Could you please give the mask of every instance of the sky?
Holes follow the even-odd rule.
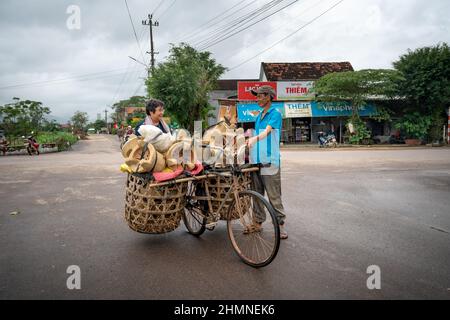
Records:
[[[1,0],[0,8],[0,105],[10,103],[14,97],[39,101],[51,109],[52,118],[64,123],[77,111],[87,112],[91,121],[95,121],[99,115],[104,119],[106,109],[110,115],[112,103],[134,96],[146,94],[144,82],[150,58],[149,26],[141,25],[151,12],[159,25],[153,28],[156,64],[165,62],[171,46],[185,42],[200,50],[210,51],[217,62],[228,68],[222,79],[238,79],[259,78],[260,62],[334,62],[349,61],[356,70],[371,68],[392,68],[392,63],[410,50],[425,46],[433,46],[441,42],[450,43],[450,1],[443,0],[250,0],[71,0]],[[207,41],[222,35],[223,41],[216,43]],[[269,8],[257,17],[254,12],[260,8]],[[237,23],[247,17],[253,17],[244,24]]]

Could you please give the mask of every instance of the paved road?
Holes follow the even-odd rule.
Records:
[[[0,157],[0,299],[128,299],[393,299],[450,299],[450,149],[364,150],[350,150],[282,151],[282,178],[283,198],[288,215],[287,226],[290,239],[283,241],[277,259],[266,268],[254,269],[240,262],[227,239],[224,224],[198,239],[186,233],[183,226],[171,233],[159,236],[138,234],[130,230],[123,219],[125,175],[117,170],[122,160],[118,151],[119,143],[114,137],[101,135],[78,143],[71,152],[42,155],[38,157],[18,156]],[[67,268],[70,264],[81,267],[81,290],[67,290]],[[366,284],[369,265],[378,265],[381,271],[381,290],[368,290]]]

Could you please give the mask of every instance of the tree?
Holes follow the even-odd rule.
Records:
[[[172,46],[169,57],[167,62],[159,64],[152,73],[151,77],[146,82],[149,96],[164,101],[167,110],[181,126],[193,132],[194,120],[203,120],[205,123],[213,108],[208,102],[208,93],[216,87],[218,78],[224,73],[226,69],[212,58],[210,52],[200,52],[186,44],[183,43],[179,46]]]
[[[400,73],[394,70],[386,69],[366,69],[366,70],[342,72],[330,73],[320,78],[315,84],[314,89],[317,94],[318,100],[331,101],[349,101],[352,103],[353,115],[358,116],[358,109],[370,99],[376,96],[395,97],[398,93],[399,84],[402,78]]]
[[[97,120],[93,123],[91,124],[94,129],[99,132],[100,132],[102,128],[106,127],[106,123],[105,120],[97,119],[99,120]]]
[[[44,107],[41,102],[29,100],[21,100],[15,97],[13,100],[14,102],[0,107],[0,118],[2,119],[1,124],[9,135],[24,135],[28,134],[32,131],[39,131],[44,123],[46,115],[50,114],[50,110],[48,107]]]
[[[432,47],[425,47],[419,48],[413,51],[410,50],[393,63],[395,69],[402,73],[405,80],[400,84],[400,93],[407,98],[409,102],[409,107],[405,108],[405,113],[413,114],[415,113],[420,117],[431,117],[432,121],[427,130],[429,140],[439,140],[442,136],[442,128],[445,122],[445,108],[450,106],[450,49],[446,43],[442,43]]]
[[[86,112],[76,111],[74,115],[71,117],[71,121],[75,132],[84,132],[86,126],[88,122],[88,115]]]
[[[59,130],[59,125],[55,119],[54,121],[54,119],[50,121],[46,119],[44,119],[42,127],[42,130],[48,132],[55,132]]]
[[[122,100],[113,104],[112,108],[115,112],[111,117],[114,121],[120,124],[127,121],[126,117],[125,116],[125,107],[145,108],[146,103],[146,97],[142,96],[133,96],[128,99]],[[145,110],[144,113],[145,115]]]
[[[395,70],[385,69],[366,69],[366,70],[331,73],[320,78],[315,84],[314,89],[317,95],[318,101],[332,101],[337,102],[346,101],[350,101],[352,108],[352,116],[349,122],[353,126],[354,132],[352,138],[352,142],[359,143],[370,136],[370,131],[368,131],[363,121],[360,119],[358,111],[360,107],[367,103],[368,100],[375,97],[384,97],[391,98],[398,95],[399,84],[402,80],[401,73]],[[379,115],[384,115],[377,120],[389,118],[389,111],[378,106],[378,110]]]

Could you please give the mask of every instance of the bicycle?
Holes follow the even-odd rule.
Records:
[[[273,208],[269,202],[259,193],[250,189],[249,184],[249,179],[243,179],[244,175],[250,176],[251,173],[260,169],[259,167],[241,168],[235,166],[220,170],[212,169],[203,176],[187,178],[189,182],[186,205],[182,217],[184,223],[189,233],[198,237],[207,230],[213,230],[220,219],[227,221],[227,233],[235,251],[244,263],[257,268],[266,266],[274,260],[278,252],[280,243],[280,233],[278,221]],[[211,190],[210,179],[219,179],[223,177],[230,182],[223,185],[226,190],[221,199],[216,190]]]

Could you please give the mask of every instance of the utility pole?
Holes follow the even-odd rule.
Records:
[[[108,128],[107,121],[107,114],[108,112],[106,108],[105,107],[104,113],[105,111],[105,124],[106,128]]]
[[[159,53],[154,51],[153,38],[153,32],[152,27],[155,26],[159,26],[159,22],[157,21],[156,21],[153,23],[151,14],[149,14],[148,17],[148,22],[147,20],[143,20],[142,23],[142,25],[149,25],[150,31],[150,52],[146,52],[151,54],[151,68],[148,73],[148,74],[150,78],[150,71],[153,72],[154,70],[155,63],[154,54],[158,54]]]

